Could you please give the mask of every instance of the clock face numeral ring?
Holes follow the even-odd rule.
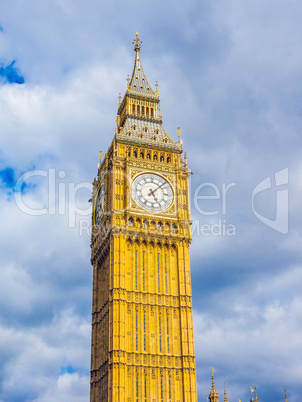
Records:
[[[105,206],[105,187],[106,186],[102,185],[99,190],[95,206],[95,224],[98,226],[100,223],[104,214]]]
[[[174,199],[174,195],[173,190],[169,182],[163,177],[157,174],[151,173],[142,173],[135,177],[132,183],[131,191],[133,198],[138,205],[144,209],[155,212],[163,211],[170,207]]]

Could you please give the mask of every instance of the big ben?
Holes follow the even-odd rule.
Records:
[[[182,402],[197,401],[189,249],[191,241],[191,227],[189,201],[189,173],[186,157],[182,158],[182,140],[173,141],[163,129],[158,89],[152,90],[143,69],[140,58],[141,42],[137,33],[134,42],[135,59],[132,77],[128,80],[126,94],[119,101],[115,134],[109,149],[99,163],[97,176],[93,183],[92,248],[93,284],[91,369],[90,401],[137,402]]]

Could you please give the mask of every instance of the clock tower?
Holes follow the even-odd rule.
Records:
[[[116,132],[108,151],[99,163],[97,176],[93,183],[92,249],[93,283],[91,370],[90,402],[150,402],[193,402],[197,402],[192,310],[189,247],[191,240],[191,227],[189,201],[189,175],[186,157],[182,160],[182,141],[174,142],[163,129],[158,90],[153,91],[142,68],[140,57],[141,42],[137,33],[134,41],[135,59],[132,77],[128,81],[126,93],[118,106]]]

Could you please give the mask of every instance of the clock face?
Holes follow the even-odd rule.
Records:
[[[102,185],[98,193],[97,199],[96,201],[95,220],[95,224],[98,225],[99,225],[104,214],[105,202],[105,187],[106,186]]]
[[[167,180],[161,176],[153,173],[144,173],[137,176],[134,180],[132,184],[132,196],[138,205],[143,208],[147,210],[156,212],[165,210],[172,204],[174,197],[173,191],[171,186]]]

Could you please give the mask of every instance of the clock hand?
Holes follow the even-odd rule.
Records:
[[[167,183],[165,182],[163,183],[155,189],[151,192],[153,193],[155,192],[164,185]]]
[[[149,191],[148,196],[154,195],[153,194],[153,190],[151,189],[149,189],[150,193]]]
[[[148,193],[148,197],[149,196],[153,195],[154,198],[157,203],[158,201],[155,195],[153,190],[152,189],[148,189],[151,191]]]

